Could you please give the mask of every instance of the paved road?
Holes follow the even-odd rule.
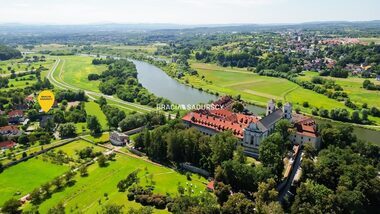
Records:
[[[293,163],[292,171],[291,171],[290,175],[287,180],[285,187],[280,191],[279,196],[279,201],[282,202],[283,202],[286,195],[287,195],[290,188],[293,182],[295,176],[301,164],[302,150],[300,149]]]

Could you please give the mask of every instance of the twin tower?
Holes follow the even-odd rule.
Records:
[[[282,106],[283,118],[286,119],[291,120],[292,118],[292,105],[288,102],[284,105]],[[272,99],[268,102],[266,112],[266,116],[270,115],[271,114],[277,110],[279,110],[276,107],[276,103],[274,99]]]

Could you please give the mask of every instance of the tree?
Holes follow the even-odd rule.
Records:
[[[100,133],[101,133],[101,126],[99,122],[97,117],[95,116],[88,116],[87,119],[87,126],[89,130],[90,128],[91,134],[92,135],[96,135]]]
[[[232,134],[231,132],[223,132],[215,135],[211,137],[211,148],[212,150],[211,159],[214,165],[215,166],[220,165],[223,161],[228,160],[233,158],[233,154],[236,143],[236,139]]]
[[[230,185],[226,185],[221,182],[217,182],[215,186],[215,192],[214,192],[217,197],[217,200],[220,205],[223,205],[228,199],[231,193],[231,187]]]
[[[80,175],[83,177],[87,176],[88,174],[87,166],[81,166],[79,169]]]
[[[250,200],[245,197],[244,194],[240,193],[235,193],[228,198],[227,202],[224,203],[221,209],[221,213],[224,214],[251,214],[255,212],[255,204]]]
[[[307,182],[301,184],[301,186],[297,189],[297,193],[293,204],[291,208],[291,213],[334,213],[333,208],[333,191],[325,186],[314,182],[309,180],[305,181]]]
[[[58,203],[55,207],[50,208],[47,213],[50,214],[65,214],[65,208],[62,202]]]
[[[291,124],[289,120],[283,119],[281,120],[277,123],[275,128],[276,132],[279,132],[282,138],[283,143],[284,142],[287,141],[290,135],[290,131],[289,130],[291,126]]]
[[[58,178],[53,179],[52,184],[56,186],[57,190],[58,189],[62,188],[62,181],[61,177],[56,177]]]
[[[12,198],[10,199],[4,203],[1,209],[1,212],[5,214],[16,214],[21,213],[21,210],[19,208],[21,207],[22,203],[18,200],[14,198]]]
[[[277,207],[273,204],[269,205],[271,203],[277,203],[278,198],[278,192],[276,189],[276,181],[272,178],[270,179],[269,179],[265,182],[261,182],[258,187],[258,191],[255,194],[256,211],[259,213],[268,213],[266,209],[271,209],[268,207]],[[278,208],[275,209],[278,210]]]
[[[353,122],[358,123],[360,122],[360,116],[359,111],[356,110],[352,112],[351,119]]]
[[[281,178],[282,171],[283,171],[282,150],[283,150],[281,145],[283,141],[282,140],[281,135],[277,133],[274,133],[268,137],[260,144],[259,151],[259,158],[265,167],[270,167],[279,180],[279,178]]]
[[[99,167],[103,167],[107,166],[107,161],[106,163],[107,159],[106,158],[103,154],[99,156],[97,160]]]
[[[123,213],[122,208],[125,206],[121,205],[112,204],[108,204],[104,206],[102,210],[102,213],[107,214],[121,214]]]
[[[240,146],[238,146],[236,150],[236,152],[234,156],[234,160],[235,160],[241,163],[246,163],[247,158],[245,154],[244,153],[244,148]]]
[[[72,123],[68,123],[64,124],[61,124],[58,129],[58,130],[60,137],[64,138],[68,137],[72,137],[76,136],[76,128],[74,124]]]
[[[154,209],[151,207],[149,206],[145,206],[138,209],[136,208],[131,208],[128,210],[128,214],[153,214]]]

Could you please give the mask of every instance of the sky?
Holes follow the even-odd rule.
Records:
[[[380,20],[380,0],[0,0],[0,23],[48,24],[88,24],[111,23],[162,23],[185,24],[232,24],[255,23],[261,24],[278,23],[297,23],[315,21],[357,21]]]

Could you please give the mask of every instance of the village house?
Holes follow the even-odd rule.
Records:
[[[2,141],[4,142],[0,142],[0,149],[3,150],[14,148],[16,145],[16,143],[12,141]]]
[[[301,121],[297,115],[297,119],[293,120],[292,106],[290,103],[286,103],[282,108],[276,108],[276,104],[274,100],[270,100],[268,103],[265,116],[261,117],[252,115],[247,115],[239,113],[235,113],[225,109],[201,110],[194,111],[189,113],[182,118],[183,122],[189,127],[195,127],[202,133],[210,136],[219,132],[230,130],[237,139],[238,137],[240,145],[244,147],[247,154],[257,157],[259,145],[267,137],[274,132],[277,122],[283,119],[289,120],[293,126],[292,130],[294,133],[290,139],[294,144],[303,145],[303,143],[310,142],[317,148],[319,148],[320,140],[315,123],[311,118],[303,117]]]
[[[21,110],[13,110],[9,112],[8,113],[8,122],[12,124],[17,124],[23,122],[25,120],[23,111]]]
[[[129,138],[126,134],[115,131],[113,131],[112,133],[111,131],[110,137],[110,141],[112,145],[117,146],[124,146],[129,142]]]
[[[21,129],[20,131],[17,126],[9,125],[7,126],[0,127],[0,134],[3,136],[10,138],[14,138],[19,137],[22,133]]]

